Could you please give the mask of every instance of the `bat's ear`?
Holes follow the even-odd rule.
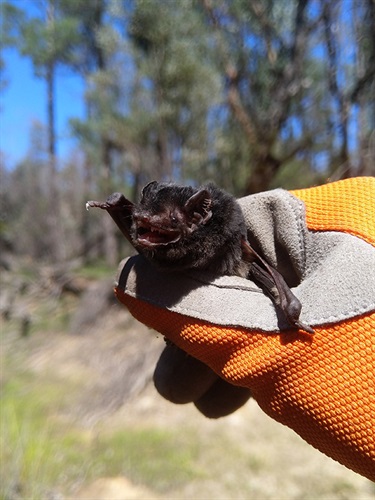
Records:
[[[157,181],[152,181],[142,188],[141,195],[142,197],[147,196],[148,192],[157,187],[158,183]]]
[[[192,219],[195,224],[203,224],[207,222],[212,216],[212,209],[211,211],[212,199],[210,193],[205,189],[201,189],[190,197],[185,204],[185,210],[189,215]]]

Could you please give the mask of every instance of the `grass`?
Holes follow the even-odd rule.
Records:
[[[89,263],[79,268],[76,273],[81,276],[88,279],[96,279],[94,280],[110,277],[114,277],[116,270],[111,266],[110,266],[103,261],[97,261]]]
[[[115,343],[107,342],[111,334],[104,326],[102,335],[75,337],[64,333],[77,298],[69,296],[57,299],[43,295],[29,304],[34,318],[29,337],[21,337],[16,319],[7,322],[1,330],[3,344],[0,354],[1,373],[0,428],[0,500],[45,500],[49,498],[74,497],[77,491],[97,479],[124,476],[133,483],[145,486],[163,498],[217,498],[308,499],[342,499],[360,498],[366,500],[374,496],[374,488],[350,471],[343,472],[284,428],[252,411],[250,405],[245,421],[240,420],[208,422],[190,408],[163,406],[161,398],[153,400],[149,412],[162,410],[160,415],[142,417],[142,402],[137,408],[138,398],[121,408],[118,415],[103,415],[90,426],[78,410],[91,387],[87,380],[96,375],[97,366],[86,361],[100,349],[113,356],[113,349],[127,328],[135,328],[133,323],[120,332],[114,327]],[[78,364],[74,356],[81,351],[86,352]],[[104,375],[111,378],[111,366]],[[95,413],[95,405],[87,411]],[[129,408],[133,410],[132,416],[127,414]]]
[[[34,374],[19,370],[4,384],[1,405],[1,444],[0,457],[2,465],[0,478],[2,499],[18,498],[40,499],[57,492],[66,494],[71,493],[74,487],[98,477],[126,475],[132,482],[150,486],[154,491],[163,492],[175,488],[201,475],[195,464],[199,450],[195,440],[186,434],[151,428],[126,428],[112,432],[103,425],[89,431],[72,422],[61,418],[65,406],[72,403],[71,387],[51,378],[44,381]]]
[[[98,437],[95,447],[95,454],[101,457],[100,467],[102,468],[101,474],[105,476],[110,471],[116,475],[124,475],[134,483],[146,485],[158,492],[165,492],[178,487],[202,475],[195,464],[199,453],[199,448],[195,440],[185,434],[182,438],[180,432],[172,432],[155,428],[133,428],[106,435],[102,435]]]
[[[58,435],[56,421],[56,412],[62,407],[64,400],[63,390],[57,387],[52,378],[42,381],[32,373],[23,370],[21,363],[11,375],[8,373],[2,392],[0,419],[1,425],[1,447],[0,454],[2,466],[1,473],[1,481],[4,498],[12,498],[16,490],[24,498],[42,498],[48,488],[53,486],[61,470],[62,453],[61,442]]]

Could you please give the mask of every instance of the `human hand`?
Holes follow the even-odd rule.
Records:
[[[374,278],[375,260],[375,224],[374,220],[375,182],[374,178],[358,178],[291,193],[280,190],[263,193],[240,200],[253,241],[270,263],[282,273],[303,305],[301,319],[315,329],[315,336],[293,330],[278,316],[273,304],[252,282],[236,277],[213,278],[202,273],[176,274],[160,273],[140,257],[129,259],[122,270],[116,294],[136,318],[165,335],[177,348],[167,345],[155,373],[156,386],[163,395],[175,402],[192,401],[207,416],[224,416],[239,407],[252,395],[265,412],[280,422],[292,428],[311,444],[348,467],[371,479],[375,479],[375,441],[374,360],[375,288]]]

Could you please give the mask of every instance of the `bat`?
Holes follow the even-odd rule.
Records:
[[[86,208],[97,207],[106,210],[123,234],[138,252],[162,270],[173,270],[200,269],[223,275],[236,275],[253,280],[273,301],[276,307],[281,310],[291,327],[313,334],[314,330],[300,321],[301,303],[292,292],[281,274],[253,249],[247,238],[247,230],[242,210],[235,197],[211,183],[199,188],[152,181],[143,188],[139,204],[135,204],[126,199],[121,193],[112,193],[105,202],[90,201],[86,202]]]

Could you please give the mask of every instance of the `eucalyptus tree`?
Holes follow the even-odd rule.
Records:
[[[327,176],[340,165],[349,172],[356,173],[351,164],[350,136],[360,100],[363,120],[370,110],[374,111],[374,3],[370,0],[359,2],[352,0],[334,2],[302,0],[285,1],[273,0],[245,2],[241,0],[226,1],[199,0],[214,35],[220,68],[226,83],[226,96],[228,108],[240,127],[248,148],[248,172],[245,192],[256,192],[273,186],[276,180],[286,179],[295,169],[294,184],[318,181],[320,172]],[[357,130],[369,129],[368,123],[357,123]]]
[[[215,53],[212,49],[211,38],[201,11],[196,8],[196,2],[189,0],[173,3],[156,0],[134,1],[128,12],[130,18],[129,27],[129,36],[132,43],[135,66],[137,73],[138,91],[143,97],[143,102],[138,100],[137,105],[148,111],[150,127],[146,133],[154,151],[154,176],[160,179],[173,177],[183,179],[194,178],[197,182],[207,177],[213,130],[216,124],[210,118],[215,107],[221,103],[222,87],[221,77],[214,63]]]
[[[72,58],[72,52],[77,36],[77,25],[75,20],[62,15],[59,0],[44,0],[33,4],[36,13],[30,16],[30,11],[24,11],[24,15],[19,27],[19,35],[16,42],[18,48],[23,55],[31,58],[36,76],[42,78],[46,84],[46,109],[48,136],[47,143],[49,174],[48,210],[46,210],[46,217],[49,222],[50,246],[51,257],[58,260],[64,258],[64,242],[61,224],[60,213],[59,194],[57,176],[56,129],[55,124],[56,74],[57,68],[61,65],[70,65]]]

